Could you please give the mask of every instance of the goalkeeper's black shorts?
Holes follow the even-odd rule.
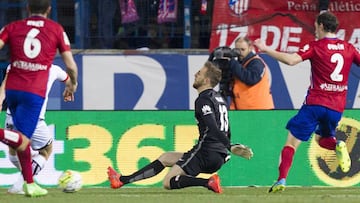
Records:
[[[225,154],[217,152],[205,150],[198,150],[195,145],[195,147],[193,148],[189,151],[185,153],[184,154],[182,158],[180,158],[176,164],[182,168],[185,172],[188,175],[196,177],[199,173],[206,173],[210,174],[215,172],[219,170],[224,163],[227,156],[227,154]]]

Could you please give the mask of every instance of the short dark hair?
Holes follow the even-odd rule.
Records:
[[[323,24],[324,30],[326,32],[335,33],[337,29],[339,24],[338,20],[336,16],[330,12],[326,11],[328,12],[324,12],[319,15],[318,16],[316,21],[318,25]]]
[[[28,0],[28,6],[31,14],[45,14],[47,10],[50,6],[51,5],[50,0]]]
[[[213,62],[208,61],[206,62],[205,62],[204,66],[207,68],[206,75],[210,80],[211,86],[214,87],[218,84],[221,80],[222,73],[220,68],[216,66]]]

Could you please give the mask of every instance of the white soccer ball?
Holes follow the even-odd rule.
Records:
[[[62,192],[70,193],[79,191],[82,187],[82,178],[79,172],[72,170],[67,170],[62,173],[58,180],[58,186],[64,191]]]

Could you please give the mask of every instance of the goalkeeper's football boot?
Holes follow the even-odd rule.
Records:
[[[271,193],[281,192],[285,190],[286,185],[286,181],[285,178],[283,178],[281,179],[272,185],[272,186],[269,190],[268,192]]]
[[[349,171],[351,166],[351,161],[347,148],[346,143],[343,141],[339,140],[336,145],[336,150],[335,148],[336,156],[337,157],[341,170],[345,173]]]
[[[48,191],[47,190],[42,188],[34,182],[35,183],[27,184],[29,183],[24,183],[23,188],[26,196],[33,197],[46,196],[44,195],[48,194]]]
[[[108,173],[108,178],[110,182],[111,188],[116,189],[121,187],[125,184],[124,183],[120,181],[121,174],[117,173],[113,168],[109,166],[108,168],[107,175]]]
[[[220,183],[220,179],[218,175],[216,174],[215,174],[211,176],[208,181],[208,189],[211,190],[216,193],[222,193],[222,189]]]

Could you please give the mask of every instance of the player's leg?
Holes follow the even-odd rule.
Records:
[[[220,179],[218,175],[216,174],[212,175],[210,178],[206,179],[207,178],[202,178],[186,175],[182,169],[178,165],[174,165],[169,173],[163,182],[163,185],[165,189],[180,189],[188,187],[197,186],[201,186],[213,191],[213,192],[218,193],[222,193],[222,189],[220,183]]]
[[[35,176],[44,168],[45,164],[47,161],[52,150],[52,143],[49,144],[49,145],[39,151],[35,151],[31,149],[32,163],[32,170],[33,176]],[[19,177],[14,183],[8,190],[8,193],[15,194],[24,194],[23,186],[24,182],[23,176],[21,174]],[[13,165],[16,166],[21,172],[21,168],[20,163],[15,150],[11,148],[9,148],[9,158]]]
[[[52,152],[53,134],[50,133],[47,125],[44,120],[39,120],[37,126],[31,139],[31,146],[34,150],[38,152],[39,153],[32,153],[32,173],[34,176],[38,175],[40,171],[44,168],[47,161]],[[25,193],[29,196],[39,196],[46,195],[48,191],[44,189],[35,184],[29,186],[28,184],[27,190],[24,186]]]
[[[24,180],[22,175],[20,175],[13,185],[8,189],[8,193],[13,194],[25,194],[23,190],[23,186]],[[16,150],[9,146],[9,159],[12,164],[20,171],[21,171],[21,165],[17,155]],[[9,111],[8,111],[6,115],[5,122],[5,128],[8,130],[14,130],[14,127],[12,118]]]
[[[119,188],[126,184],[145,179],[152,177],[158,174],[166,167],[168,167],[174,165],[178,159],[182,156],[183,153],[177,152],[168,152],[164,153],[157,159],[139,170],[130,175],[126,176],[120,174],[110,167],[108,167],[108,175],[111,186],[113,189]]]
[[[8,193],[13,194],[24,194],[23,188],[24,180],[22,175],[20,174],[18,178],[14,183],[8,190]],[[20,171],[21,171],[21,166],[15,150],[10,147],[9,148],[9,159],[16,168]],[[31,156],[33,157],[39,154],[39,152],[37,151],[31,150]]]
[[[30,144],[30,140],[25,136],[20,133],[7,130],[3,129],[0,129],[0,140],[7,145],[15,150],[16,150],[17,155],[20,162],[20,165],[22,169],[22,173],[24,177],[28,182],[32,183],[33,179],[31,171],[31,163]],[[30,170],[24,170],[27,166]]]
[[[336,111],[331,110],[327,109],[319,120],[319,124],[315,131],[315,140],[319,145],[321,147],[330,150],[335,150],[336,146],[337,140],[335,136],[336,128],[341,118],[342,114]]]
[[[51,133],[50,132],[48,127],[46,123],[43,119],[40,119],[37,124],[36,128],[31,139],[32,143],[31,144],[32,149],[39,152],[37,154],[33,154],[32,159],[32,167],[33,175],[37,175],[44,167],[48,159],[52,152],[53,134]]]
[[[37,124],[39,116],[44,100],[44,98],[38,95],[32,94],[31,93],[12,90],[7,90],[6,95],[8,106],[12,115],[15,128],[30,140],[33,134]],[[42,196],[47,194],[47,190],[43,189],[37,185],[34,181],[32,171],[32,161],[30,149],[30,145],[28,143],[23,150],[16,148],[18,157],[21,165],[21,171],[23,175],[25,182],[23,187],[26,195],[31,197],[36,196]]]
[[[316,134],[315,137],[316,142],[318,143],[320,147],[330,150],[335,150],[337,141],[336,137],[330,136],[332,137],[323,137],[318,134]]]
[[[169,167],[174,165],[177,161],[179,159],[180,159],[183,154],[184,153],[176,152],[167,152],[162,154],[159,158],[141,169],[132,174],[128,176],[121,176],[120,180],[125,184],[152,177],[156,175],[162,171],[165,167]]]
[[[24,180],[22,175],[19,175],[18,179],[15,182],[8,190],[8,193],[13,194],[25,194],[23,190],[23,186]],[[16,152],[13,148],[9,147],[9,159],[16,168],[20,171],[21,171],[21,166]]]
[[[336,127],[337,127],[342,115],[340,112],[335,111],[328,109],[324,117],[325,118],[320,121],[319,127],[316,131],[317,137],[316,135],[316,140],[321,147],[330,150],[334,150],[340,166],[340,169],[345,173],[349,171],[351,166],[351,160],[348,152],[347,147],[345,142],[341,140],[337,140],[335,136],[336,131]]]
[[[169,172],[165,177],[163,181],[163,185],[165,189],[179,189],[187,187],[196,186],[202,186],[217,193],[222,193],[222,189],[220,185],[220,179],[216,173],[208,179],[195,177],[201,172],[208,173],[213,173],[220,169],[220,168],[225,162],[226,156],[215,152],[208,152],[207,155],[202,154],[201,152],[189,151],[182,156],[177,163],[173,166]]]
[[[279,175],[277,181],[272,186],[269,190],[270,193],[277,192],[285,190],[287,176],[292,165],[294,155],[298,147],[302,141],[307,141],[315,130],[318,122],[317,120],[318,118],[317,114],[321,114],[317,112],[323,110],[320,106],[319,110],[318,107],[308,106],[304,105],[294,117],[289,120],[286,127],[289,131],[287,139],[285,144],[281,152],[280,157],[280,161],[278,169],[279,171]]]
[[[0,141],[12,148],[19,154],[25,154],[30,153],[30,140],[25,136],[20,133],[4,129],[0,129]],[[20,168],[24,166],[21,163],[19,164]],[[27,158],[26,155],[25,158]]]
[[[296,150],[301,143],[302,142],[295,137],[289,131],[287,140],[284,147],[283,148],[280,155],[280,160],[278,169],[279,171],[279,175],[277,181],[272,186],[269,190],[270,193],[275,192],[277,192],[285,190],[286,183],[286,179],[288,175],[288,173],[292,165],[294,155]]]
[[[52,147],[52,143],[45,147],[47,148],[42,149],[39,151],[35,151],[31,149],[32,163],[32,172],[33,176],[34,176],[38,175],[40,171],[44,168],[45,165],[51,152]],[[23,187],[24,180],[22,176],[20,176],[16,182],[8,189],[8,193],[17,194],[24,194]],[[13,164],[15,166],[21,171],[20,161],[19,160],[17,156],[16,151],[10,148],[9,151],[9,158],[10,160]]]
[[[347,148],[346,143],[343,141],[339,140],[336,145],[336,151],[335,149],[337,160],[338,158],[339,165],[342,171],[345,173],[349,171],[351,167],[351,161]]]
[[[53,139],[50,133],[47,125],[44,120],[39,120],[37,124],[36,128],[31,139],[31,146],[32,168],[32,172],[33,176],[37,175],[44,167],[46,162],[48,159],[52,151],[52,143]],[[24,179],[20,176],[17,181],[8,189],[8,193],[17,194],[24,194],[23,187]],[[9,158],[12,163],[21,171],[20,163],[15,150],[9,147]],[[5,124],[6,128],[10,130],[14,129],[14,126],[11,114],[6,114]]]

